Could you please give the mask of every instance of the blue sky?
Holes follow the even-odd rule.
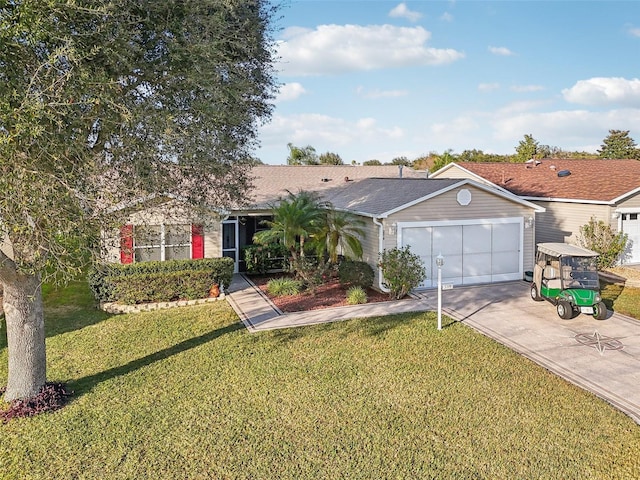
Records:
[[[272,120],[260,129],[261,148],[255,153],[265,164],[286,164],[288,142],[298,146],[312,145],[318,154],[328,151],[338,153],[346,163],[376,159],[385,162],[402,155],[412,160],[433,151],[440,153],[451,148],[456,154],[468,149],[479,149],[488,153],[511,154],[525,134],[531,134],[539,143],[571,150],[596,152],[610,129],[630,130],[630,136],[640,144],[640,1],[463,1],[291,0],[282,10],[277,33],[281,89]]]

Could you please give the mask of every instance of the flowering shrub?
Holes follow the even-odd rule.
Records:
[[[423,262],[419,256],[410,252],[410,246],[400,248],[394,248],[390,250],[384,250],[380,256],[379,266],[382,270],[384,279],[383,285],[390,290],[389,294],[391,299],[400,299],[407,295],[410,291],[420,285],[426,277],[426,272]]]

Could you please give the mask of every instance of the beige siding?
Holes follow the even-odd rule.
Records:
[[[612,221],[612,217],[613,209],[606,205],[561,202],[541,201],[533,201],[537,204],[545,208],[546,211],[537,215],[536,220],[536,239],[537,243],[549,242],[563,242],[576,244],[580,231],[580,227],[588,223],[592,217],[599,221],[603,221],[617,230],[617,220]]]
[[[220,220],[215,214],[207,217],[197,214],[177,201],[170,201],[165,203],[133,212],[125,219],[124,224],[140,225],[177,224],[204,224],[204,257],[209,258],[217,257],[221,255]],[[120,262],[120,231],[115,229],[108,232],[103,232],[102,238],[103,258],[108,262],[116,263]]]
[[[640,192],[635,195],[629,198],[617,205],[618,208],[636,208],[640,209]]]
[[[221,223],[218,221],[207,221],[204,226],[204,258],[216,258],[222,255]]]
[[[485,191],[466,185],[461,188],[445,193],[427,201],[411,207],[390,216],[387,222],[448,221],[454,223],[458,220],[494,218],[522,217],[525,227],[523,245],[523,267],[525,271],[533,268],[535,245],[534,228],[527,228],[527,218],[532,217],[536,218],[536,214],[533,209]],[[472,194],[471,204],[462,207],[457,201],[457,194],[460,189],[468,189]],[[385,242],[385,248],[391,248],[398,245],[395,236]]]
[[[373,219],[363,217],[365,224],[363,228],[365,234],[361,240],[361,242],[363,249],[363,261],[368,263],[374,270],[375,274],[374,283],[374,287],[378,287],[379,278],[377,265],[379,258],[378,250],[379,248],[379,227],[373,223]]]
[[[463,187],[471,191],[472,195],[471,203],[466,206],[459,205],[456,198],[460,188],[425,201],[396,213],[383,220],[383,249],[391,249],[398,246],[397,229],[392,225],[402,222],[450,221],[454,223],[464,220],[475,219],[521,217],[525,226],[523,245],[523,267],[525,271],[533,269],[534,255],[534,228],[527,228],[527,218],[535,216],[534,210],[501,197],[467,185]],[[376,287],[379,281],[377,265],[379,246],[379,227],[373,223],[373,219],[368,219],[367,235],[363,241],[363,260],[373,266],[376,273],[375,283]]]

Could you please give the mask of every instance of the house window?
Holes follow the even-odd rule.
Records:
[[[154,225],[134,226],[132,246],[134,262],[181,260],[195,258],[202,258],[203,255],[199,252],[202,248],[202,227],[195,225]],[[130,263],[125,254],[121,263]]]

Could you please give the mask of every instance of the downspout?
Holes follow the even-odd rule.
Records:
[[[378,250],[379,254],[383,252],[384,246],[384,228],[383,223],[379,221],[374,216],[373,223],[379,227],[379,231],[378,238],[379,243]],[[388,294],[391,290],[384,286],[382,281],[383,279],[382,268],[378,265],[378,287],[381,291]]]

